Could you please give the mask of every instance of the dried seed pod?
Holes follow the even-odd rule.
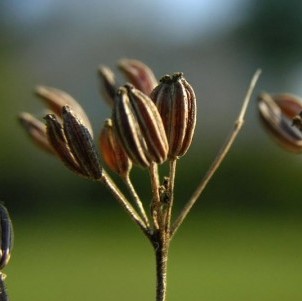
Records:
[[[28,113],[24,112],[19,114],[18,118],[20,122],[20,123],[36,145],[37,145],[44,150],[53,154],[55,152],[54,151],[49,142],[47,138],[45,124],[30,114]]]
[[[150,95],[151,91],[154,89],[157,84],[157,81],[151,69],[146,65],[140,61],[139,60],[129,59],[123,59],[119,61],[118,66],[125,76],[134,86],[136,88],[141,91],[147,95]]]
[[[161,118],[155,105],[149,97],[129,84],[119,89],[117,95],[112,117],[116,132],[122,144],[131,160],[135,163],[143,167],[149,166],[151,162],[162,163],[166,160],[168,151],[168,145],[166,136]]]
[[[91,178],[96,180],[102,177],[102,169],[98,155],[91,135],[87,127],[83,123],[74,113],[68,106],[64,106],[62,110],[63,123],[63,127],[64,133],[68,143],[70,150],[75,158],[81,169],[83,171]]]
[[[292,152],[298,153],[302,152],[302,134],[299,129],[293,126],[293,118],[302,111],[302,104],[301,100],[297,97],[289,94],[285,94],[271,95],[267,93],[261,93],[258,98],[258,106],[259,114],[265,128],[280,145],[285,149]]]
[[[88,176],[86,172],[82,170],[73,154],[70,149],[62,126],[54,114],[49,114],[44,117],[46,124],[46,131],[49,142],[55,151],[57,155],[63,162],[67,167],[79,175]]]
[[[161,78],[160,83],[152,92],[150,96],[156,105],[162,118],[169,145],[169,151],[168,158],[173,159],[182,156],[186,153],[192,141],[196,123],[196,99],[194,91],[190,84],[187,82],[182,73],[176,73],[171,76],[167,75]]]
[[[115,172],[124,178],[127,178],[132,167],[132,163],[123,147],[120,142],[114,130],[112,121],[111,119],[107,119],[101,132],[100,137],[100,148],[102,153],[102,157],[111,170]]]
[[[114,103],[114,99],[116,94],[117,89],[116,82],[114,74],[111,69],[105,66],[100,66],[98,72],[99,70],[99,76],[101,80],[101,92],[109,106],[113,108]]]
[[[6,208],[1,204],[0,205],[0,215],[1,239],[0,244],[1,242],[0,249],[0,271],[6,266],[9,261],[13,244],[13,229],[11,220],[8,212]]]
[[[78,102],[75,99],[65,92],[61,90],[49,87],[42,86],[38,86],[35,91],[37,96],[44,100],[47,105],[53,113],[54,113],[61,118],[62,108],[63,106],[67,106],[72,107],[75,113],[82,119],[85,124],[91,135],[93,135],[92,127],[88,118],[85,112]]]

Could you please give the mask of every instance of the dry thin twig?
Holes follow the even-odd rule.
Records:
[[[253,91],[261,73],[261,69],[258,69],[253,76],[249,86],[245,97],[239,114],[236,120],[232,131],[221,149],[203,178],[193,194],[187,203],[174,223],[171,230],[171,238],[172,238],[194,205],[212,177],[223,161],[230,149],[241,129],[244,123],[244,119],[251,97]]]

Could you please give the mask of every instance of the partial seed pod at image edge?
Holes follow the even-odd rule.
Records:
[[[10,259],[10,257],[13,245],[13,228],[11,220],[8,212],[6,208],[1,204],[0,205],[0,221],[1,233],[0,260],[0,272],[7,265]]]
[[[293,125],[294,118],[302,111],[302,101],[296,96],[289,94],[281,94],[271,95],[267,93],[261,93],[258,97],[258,107],[259,115],[264,127],[276,142],[280,145],[286,150],[296,153],[302,153],[302,133],[297,127]]]

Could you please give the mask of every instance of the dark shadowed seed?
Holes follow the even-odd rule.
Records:
[[[0,253],[1,251],[0,258],[0,271],[6,266],[10,258],[11,252],[13,245],[13,229],[11,220],[8,212],[6,208],[1,204],[0,205],[0,214],[1,240]]]
[[[88,174],[83,170],[81,168],[77,162],[68,145],[62,125],[58,122],[54,114],[49,114],[44,117],[46,123],[47,133],[48,139],[51,145],[56,152],[57,155],[69,169],[81,175],[88,176]]]
[[[99,179],[102,175],[102,170],[99,159],[93,140],[89,131],[86,127],[68,106],[64,106],[62,110],[63,124],[63,128],[70,150],[76,159],[81,169],[93,179]]]

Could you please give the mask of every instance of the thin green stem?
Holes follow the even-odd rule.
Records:
[[[171,230],[171,238],[176,232],[190,211],[193,206],[204,190],[210,180],[225,158],[238,135],[244,123],[244,120],[248,105],[250,101],[252,93],[254,89],[258,79],[261,73],[261,70],[257,70],[254,75],[250,83],[239,114],[236,120],[232,131],[221,149],[208,170],[206,174],[203,178],[195,191],[187,203],[174,223]]]
[[[133,197],[135,204],[146,226],[149,228],[150,226],[149,220],[147,216],[143,205],[140,198],[137,193],[135,189],[129,176],[129,174],[124,180],[130,192]]]

